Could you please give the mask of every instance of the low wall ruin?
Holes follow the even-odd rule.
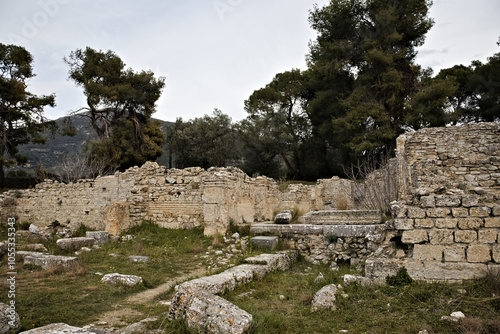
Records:
[[[42,229],[57,229],[66,228],[74,231],[82,224],[90,228],[107,231],[115,235],[145,220],[151,220],[166,228],[189,228],[204,226],[206,235],[223,234],[228,228],[231,221],[237,224],[248,222],[273,220],[276,212],[295,209],[305,212],[340,206],[353,206],[349,193],[351,181],[338,178],[319,180],[316,185],[290,185],[282,192],[278,183],[272,179],[265,177],[251,178],[237,168],[211,168],[207,171],[201,168],[167,169],[155,163],[147,163],[140,167],[133,167],[124,172],[91,180],[81,180],[75,183],[66,184],[48,180],[38,185],[33,189],[10,191],[0,196],[0,208],[3,217],[15,216],[19,222],[33,224]]]
[[[403,264],[414,278],[433,280],[468,279],[483,275],[488,269],[500,267],[500,123],[478,123],[455,127],[431,128],[403,135],[398,138],[397,155],[397,185],[400,200],[392,203],[393,220],[385,224],[385,235],[375,244],[366,237],[345,237],[323,231],[310,233],[288,231],[285,238],[314,259],[323,261],[343,259],[345,254],[355,259],[366,260],[366,274],[373,278],[382,278],[395,273]],[[174,169],[167,170],[154,162],[115,175],[69,184],[46,181],[33,189],[7,192],[0,196],[0,212],[4,222],[8,216],[15,216],[19,222],[31,223],[42,229],[66,228],[74,230],[82,224],[98,230],[105,230],[115,235],[145,220],[151,220],[165,228],[188,228],[203,226],[207,235],[226,232],[231,222],[236,224],[272,220],[278,211],[296,209],[304,212],[342,208],[353,209],[359,201],[351,199],[352,181],[336,178],[320,180],[313,186],[291,185],[283,191],[275,180],[264,177],[249,177],[237,168],[211,168],[206,171],[200,168]]]
[[[366,263],[367,275],[373,278],[382,278],[395,273],[400,266],[404,265],[412,277],[417,279],[436,280],[461,280],[482,276],[490,269],[500,267],[500,123],[480,123],[453,127],[425,129],[399,137],[397,153],[400,200],[392,204],[394,220],[392,228],[388,230],[386,238],[395,242],[398,252],[386,257],[373,257]]]

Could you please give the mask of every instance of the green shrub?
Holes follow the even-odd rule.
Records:
[[[405,267],[401,267],[396,274],[396,275],[392,276],[388,276],[386,277],[386,281],[387,285],[394,286],[404,286],[409,285],[413,283],[413,280],[408,273],[406,268]]]

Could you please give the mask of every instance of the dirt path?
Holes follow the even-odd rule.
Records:
[[[176,285],[195,277],[203,275],[206,273],[206,268],[199,268],[180,276],[170,279],[156,288],[147,290],[136,294],[129,297],[121,303],[114,305],[114,309],[105,313],[100,316],[98,321],[94,324],[94,328],[98,328],[110,330],[130,324],[131,320],[134,319],[142,320],[142,319],[153,315],[144,314],[132,308],[135,305],[145,305],[151,302],[154,298],[170,289]],[[167,312],[167,306],[165,306],[166,310]]]

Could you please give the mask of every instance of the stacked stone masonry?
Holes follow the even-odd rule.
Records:
[[[392,230],[388,235],[395,239],[399,238],[400,255],[398,259],[370,259],[370,275],[380,278],[388,274],[393,274],[398,262],[405,265],[411,275],[417,278],[435,280],[444,279],[459,280],[482,276],[490,269],[500,269],[500,123],[481,123],[445,128],[432,128],[401,136],[398,140],[398,150],[397,154],[400,201],[392,203],[394,222]]]
[[[76,183],[65,184],[48,180],[31,189],[20,191],[12,191],[0,196],[0,209],[3,217],[14,216],[21,222],[33,224],[42,229],[56,230],[66,229],[74,231],[82,224],[97,230],[105,230],[115,235],[145,220],[151,220],[166,228],[190,228],[203,226],[206,234],[224,233],[228,229],[230,220],[237,224],[247,222],[272,220],[277,211],[297,209],[304,212],[335,207],[338,202],[352,204],[347,194],[351,182],[337,177],[326,180],[320,180],[314,186],[298,185],[290,185],[285,191],[280,191],[278,183],[270,178],[262,177],[251,178],[237,168],[212,168],[207,171],[201,168],[167,169],[155,163],[147,163],[141,167],[133,167],[122,173],[90,180],[81,180]]]
[[[399,201],[392,204],[393,216],[392,225],[387,223],[382,237],[372,241],[363,236],[342,236],[350,225],[328,232],[329,227],[312,225],[306,228],[310,233],[294,231],[294,227],[281,236],[314,261],[340,260],[353,249],[351,258],[367,258],[367,274],[375,278],[394,273],[398,266],[405,265],[412,276],[423,279],[466,279],[482,275],[489,269],[500,267],[500,123],[479,123],[452,127],[425,129],[398,137],[396,160]],[[206,171],[200,168],[174,169],[167,170],[154,162],[115,175],[69,184],[47,181],[29,190],[8,192],[0,196],[1,220],[13,215],[21,222],[31,223],[42,229],[76,229],[81,224],[99,230],[105,230],[115,235],[144,220],[152,220],[165,228],[188,228],[203,226],[207,235],[227,232],[230,222],[239,223],[272,220],[278,211],[297,209],[305,213],[310,211],[344,209],[365,209],[355,207],[358,202],[350,197],[353,182],[335,177],[327,180],[320,180],[314,186],[292,185],[282,192],[278,183],[266,177],[251,178],[236,168],[212,168]]]

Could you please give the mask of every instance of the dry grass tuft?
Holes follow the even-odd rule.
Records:
[[[461,320],[461,326],[464,334],[480,334],[484,333],[484,331],[482,323],[480,319],[471,317],[468,317]]]
[[[223,237],[224,236],[219,233],[218,233],[213,237],[212,246],[212,247],[216,248],[220,248],[224,247]]]
[[[77,265],[71,268],[71,270],[67,272],[67,276],[70,277],[84,276],[87,274],[87,270],[86,265],[79,261]]]
[[[348,203],[347,199],[344,196],[340,196],[337,200],[336,204],[337,210],[347,210],[348,208]]]

